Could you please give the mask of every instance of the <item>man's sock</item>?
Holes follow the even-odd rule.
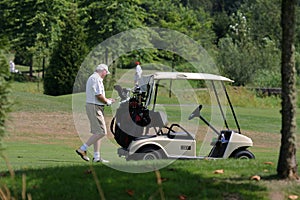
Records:
[[[80,148],[81,150],[86,151],[88,147],[86,144],[83,144]]]
[[[100,158],[100,153],[98,152],[94,152],[94,159],[96,160]]]

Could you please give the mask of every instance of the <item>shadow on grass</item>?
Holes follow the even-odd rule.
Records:
[[[21,199],[22,183],[22,175],[26,173],[26,193],[31,195],[33,200],[56,199],[72,200],[79,199],[101,199],[101,196],[96,184],[99,183],[105,199],[137,199],[141,200],[146,199],[237,199],[264,199],[264,194],[266,194],[266,188],[248,179],[232,180],[229,178],[207,177],[203,174],[188,171],[182,168],[169,166],[163,169],[159,170],[160,175],[158,178],[157,173],[153,172],[135,174],[117,171],[101,164],[89,165],[58,167],[47,168],[35,170],[15,171],[15,181],[13,184],[9,176],[2,177],[6,185],[10,188],[15,188],[17,199]],[[94,179],[96,173],[97,181]]]

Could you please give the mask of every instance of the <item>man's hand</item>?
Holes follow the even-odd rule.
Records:
[[[107,98],[106,104],[109,106],[116,101],[114,100],[116,99],[110,98],[108,100]]]

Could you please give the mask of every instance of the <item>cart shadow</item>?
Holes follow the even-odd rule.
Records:
[[[26,193],[31,195],[33,199],[101,199],[101,195],[104,195],[106,199],[161,199],[163,195],[165,199],[180,199],[181,196],[185,196],[188,199],[259,199],[258,193],[265,192],[266,188],[254,182],[242,180],[232,180],[220,178],[205,177],[205,175],[198,172],[192,172],[188,171],[183,168],[169,166],[163,169],[152,172],[142,173],[130,173],[118,171],[110,168],[102,164],[85,164],[82,165],[55,167],[32,170],[19,171],[16,174],[16,182],[22,183],[22,174],[26,174]],[[16,184],[16,190],[19,197],[22,195],[22,184]],[[252,191],[260,191],[257,193]]]

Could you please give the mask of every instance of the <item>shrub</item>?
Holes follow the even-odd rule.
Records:
[[[5,135],[5,122],[7,117],[7,113],[10,111],[10,107],[11,103],[9,97],[10,92],[9,83],[7,80],[9,76],[9,68],[8,61],[5,57],[2,51],[0,49],[0,149],[3,148],[3,138]]]
[[[257,87],[264,87],[273,88],[277,88],[281,87],[281,75],[279,71],[269,70],[265,69],[261,69],[256,72],[256,75],[254,79],[253,80],[253,85]]]

